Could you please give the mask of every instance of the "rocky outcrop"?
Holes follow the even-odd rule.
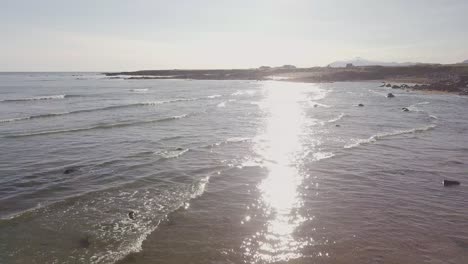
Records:
[[[458,76],[458,77],[454,79],[442,80],[431,84],[425,85],[416,86],[412,87],[413,89],[418,90],[424,90],[441,91],[446,92],[457,93],[461,95],[468,95],[468,75],[466,76]]]

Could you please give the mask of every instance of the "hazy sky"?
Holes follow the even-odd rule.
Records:
[[[359,56],[367,59],[386,61],[410,61],[451,63],[468,59],[468,0],[257,0],[173,0],[169,1],[147,0],[29,0],[0,0],[0,71],[108,71],[173,68],[244,68],[265,65],[293,64],[299,66],[325,65],[335,60],[347,59]]]

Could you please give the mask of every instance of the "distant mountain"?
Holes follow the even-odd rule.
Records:
[[[409,66],[419,64],[419,63],[406,62],[402,63],[392,62],[387,62],[371,61],[358,57],[350,60],[338,61],[329,64],[330,67],[346,67],[347,64],[351,64],[354,66]]]
[[[468,64],[468,60],[464,60],[466,61],[460,62],[463,64]]]

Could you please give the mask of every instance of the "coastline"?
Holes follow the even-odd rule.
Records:
[[[103,73],[110,79],[141,80],[164,79],[211,80],[245,80],[258,81],[269,80],[310,83],[325,83],[340,82],[369,81],[382,82],[386,84],[390,83],[392,88],[401,89],[400,85],[406,89],[455,93],[462,95],[468,95],[468,65],[458,64],[456,65],[422,65],[395,67],[373,66],[338,68],[325,67],[297,68],[293,66],[270,68],[263,67],[252,69],[224,69],[202,70],[148,70],[128,72],[117,72]]]

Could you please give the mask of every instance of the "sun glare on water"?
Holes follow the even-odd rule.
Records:
[[[255,151],[264,159],[264,165],[268,172],[268,176],[257,186],[261,194],[260,203],[264,205],[268,221],[263,231],[256,234],[254,238],[247,239],[244,244],[248,256],[258,261],[269,262],[284,261],[300,257],[300,249],[308,243],[294,239],[294,231],[305,219],[297,213],[297,209],[301,208],[301,200],[297,190],[304,177],[299,170],[299,166],[306,150],[301,139],[305,131],[306,119],[302,102],[307,98],[307,94],[317,88],[307,85],[295,85],[266,82],[264,91],[265,95],[264,101],[260,105],[266,116],[265,128],[255,140]],[[255,247],[251,246],[255,240]]]

